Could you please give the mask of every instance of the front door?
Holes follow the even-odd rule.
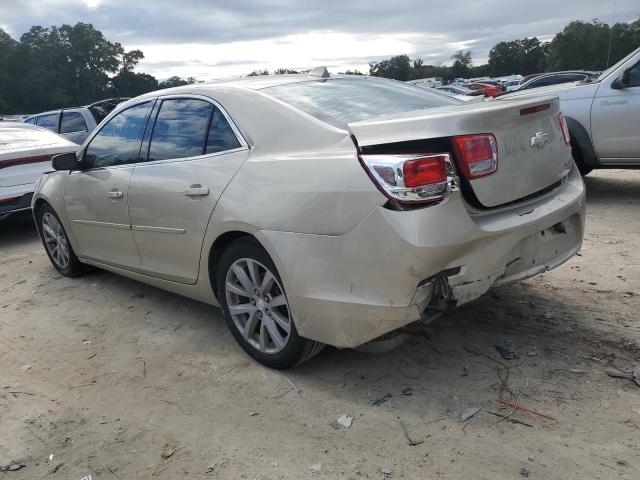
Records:
[[[182,283],[193,284],[198,278],[200,258],[204,236],[211,215],[216,203],[224,189],[248,156],[248,150],[242,138],[232,125],[225,113],[208,99],[200,97],[173,97],[162,100],[152,133],[142,146],[148,151],[148,161],[136,165],[129,189],[129,209],[134,236],[141,256],[141,270],[150,275]]]
[[[630,84],[624,88],[614,88],[617,77],[605,79],[599,87],[593,102],[591,114],[591,131],[595,149],[598,156],[603,164],[616,164],[635,163],[640,161],[640,144],[638,137],[640,130],[640,62],[631,68]]]
[[[153,103],[148,101],[122,111],[106,123],[85,148],[83,155],[84,170],[72,172],[67,180],[64,197],[66,209],[79,250],[79,256],[124,268],[135,270],[140,268],[140,259],[131,228],[128,206],[129,200],[129,187],[134,165],[139,159],[140,146],[146,125]]]

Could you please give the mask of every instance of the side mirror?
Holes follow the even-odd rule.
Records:
[[[53,156],[52,159],[52,165],[55,170],[60,171],[69,170],[67,171],[80,170],[81,164],[78,160],[76,154],[72,152],[73,153],[65,153]]]
[[[631,82],[631,69],[627,68],[628,69],[621,70],[619,73],[615,86],[618,88],[625,88],[629,86]]]

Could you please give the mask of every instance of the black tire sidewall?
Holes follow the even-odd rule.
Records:
[[[246,341],[236,326],[230,314],[226,300],[225,287],[227,273],[232,264],[240,258],[249,258],[257,261],[269,269],[276,277],[284,291],[281,278],[273,262],[267,253],[256,241],[244,238],[234,242],[223,252],[216,273],[215,271],[218,297],[226,322],[234,337],[243,349],[253,358],[267,367],[278,369],[285,369],[295,365],[302,359],[308,346],[309,341],[299,336],[291,312],[292,324],[288,342],[285,348],[276,354],[266,354],[256,349]]]
[[[84,267],[77,257],[70,242],[68,234],[64,226],[59,217],[50,205],[44,204],[36,211],[36,225],[45,251],[51,263],[58,272],[67,277],[73,277],[78,275],[84,271]],[[51,256],[44,240],[42,220],[45,213],[49,213],[55,216],[61,227],[67,239],[67,243],[69,251],[69,263],[66,268],[63,269],[58,266]]]

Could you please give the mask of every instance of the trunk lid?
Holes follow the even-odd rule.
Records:
[[[474,134],[494,134],[498,148],[498,171],[490,175],[468,181],[469,186],[479,203],[485,207],[494,207],[513,202],[541,191],[555,184],[567,175],[572,165],[571,148],[565,144],[559,121],[559,102],[557,97],[544,97],[494,101],[437,108],[410,112],[350,123],[349,128],[361,147]],[[544,110],[527,113],[526,109],[541,105],[549,105]]]

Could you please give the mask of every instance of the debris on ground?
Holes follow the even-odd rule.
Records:
[[[167,459],[171,457],[175,452],[175,448],[170,445],[171,444],[165,443],[162,448],[161,452],[161,456],[163,459]]]
[[[393,470],[385,468],[380,470],[381,478],[382,479],[390,478],[392,476],[393,472]]]
[[[337,430],[343,428],[350,428],[351,425],[354,417],[346,415],[342,415],[332,422],[330,424],[333,428]]]
[[[550,416],[530,409],[522,406],[517,403],[512,402],[509,400],[498,398],[498,402],[518,410],[535,415],[551,420],[556,421],[556,419]]]
[[[534,357],[539,355],[540,353],[538,349],[537,348],[533,348],[527,352],[527,356]]]
[[[413,387],[409,387],[411,386],[404,388],[402,391],[402,395],[407,396],[412,396],[413,394]]]
[[[205,471],[206,474],[215,475],[219,469],[230,461],[229,459],[225,459],[223,462],[219,463],[214,463],[208,467]]]
[[[399,422],[403,430],[403,432],[407,440],[408,445],[412,446],[416,446],[421,444],[424,443],[424,440],[416,440],[411,437],[408,431],[408,429],[405,423],[401,420],[399,420]]]
[[[503,359],[508,360],[512,360],[520,358],[517,354],[507,347],[503,345],[496,344],[495,346],[494,344],[495,349],[499,352]]]
[[[522,467],[520,471],[520,475],[525,478],[528,478],[529,476],[529,471],[526,467]]]
[[[0,468],[0,471],[6,472],[7,471],[16,471],[26,467],[26,465],[25,464],[17,463],[13,463],[6,466]]]
[[[627,379],[633,381],[636,385],[640,387],[640,369],[639,369],[629,372],[622,371],[618,372],[611,371],[607,372],[607,376],[614,378],[620,378]]]
[[[388,393],[383,396],[379,398],[372,401],[371,404],[372,405],[379,406],[383,404],[391,398],[392,398],[392,394]]]
[[[311,465],[308,469],[312,471],[318,472],[322,471],[321,470],[322,465],[320,461],[319,463]]]
[[[503,420],[513,424],[519,424],[528,427],[533,428],[533,425],[527,423],[517,419],[512,418],[506,415],[503,415],[497,412],[485,411],[486,413],[499,417]]]
[[[481,409],[480,407],[471,407],[466,409],[462,412],[460,416],[460,420],[463,422],[469,419],[478,413]]]

